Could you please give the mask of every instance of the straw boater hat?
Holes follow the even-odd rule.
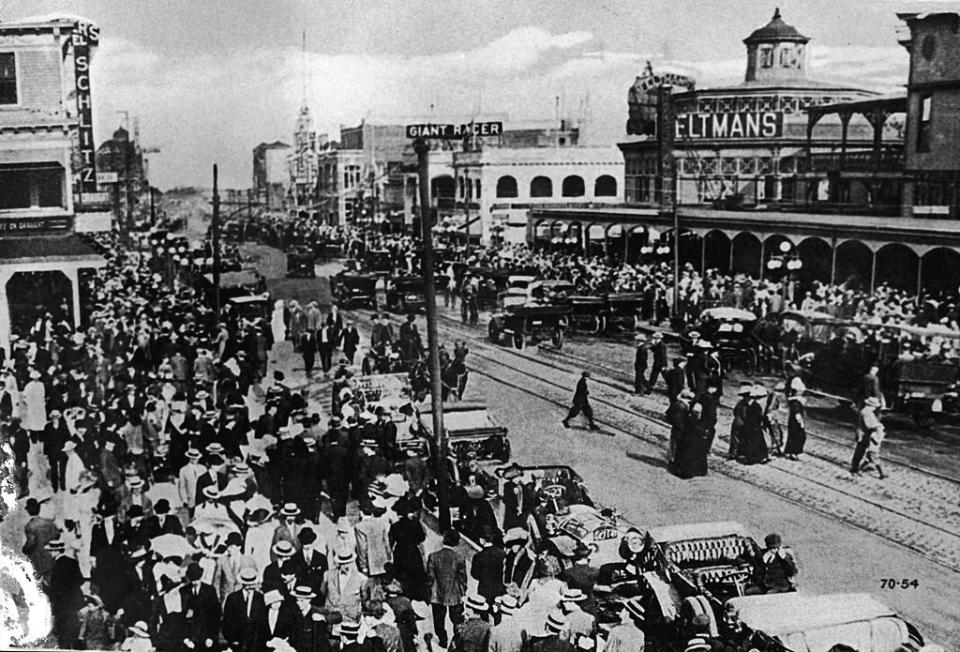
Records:
[[[186,451],[185,455],[187,459],[196,460],[201,460],[202,454],[198,449],[191,448]]]
[[[358,638],[360,630],[360,624],[356,622],[343,622],[340,626],[340,637],[347,640],[355,640]]]
[[[684,652],[695,652],[703,650],[708,651],[712,649],[710,645],[704,638],[696,637],[689,640],[686,645]]]
[[[128,487],[132,490],[137,489],[142,489],[145,483],[143,479],[138,476],[132,476],[127,479],[126,483]]]
[[[76,449],[76,444],[73,440],[69,440],[64,443],[62,448],[63,452],[68,452],[72,451]]]
[[[286,540],[281,539],[274,544],[271,551],[279,558],[287,558],[291,557],[295,554],[296,550],[293,544]]]
[[[279,514],[284,517],[295,517],[301,514],[300,508],[294,503],[286,503],[280,511]]]
[[[212,500],[219,498],[220,493],[215,485],[210,485],[203,488],[202,492],[205,497]]]
[[[495,602],[502,614],[509,615],[515,613],[519,605],[517,598],[510,595],[501,595],[496,598]]]
[[[767,396],[767,390],[764,386],[756,385],[751,390],[749,394],[751,398],[761,398]]]
[[[566,619],[562,613],[558,611],[553,611],[548,615],[544,624],[547,632],[557,634],[561,632],[567,624]]]
[[[587,596],[580,588],[568,588],[563,590],[561,596],[561,600],[565,602],[578,602],[586,600]]]
[[[303,600],[311,600],[315,598],[316,594],[310,586],[296,586],[293,591],[292,596],[294,599]]]
[[[254,586],[258,581],[258,573],[256,569],[252,568],[245,568],[240,571],[238,578],[239,583],[243,586]]]
[[[336,557],[336,563],[339,565],[346,565],[354,563],[356,560],[356,554],[351,550],[341,550]]]
[[[58,538],[47,541],[47,543],[44,547],[47,551],[55,553],[58,552],[63,552],[65,549],[65,543],[62,538]]]
[[[485,613],[490,609],[486,599],[484,597],[477,595],[470,595],[466,597],[464,606],[467,608],[479,613]]]

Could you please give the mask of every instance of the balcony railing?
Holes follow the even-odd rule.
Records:
[[[870,173],[879,172],[902,172],[904,168],[903,148],[901,144],[893,146],[884,146],[880,151],[878,156],[873,150],[864,150],[848,151],[844,154],[838,153],[814,153],[808,158],[802,158],[798,160],[800,171],[811,173],[850,172]]]

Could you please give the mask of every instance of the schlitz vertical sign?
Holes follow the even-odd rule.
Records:
[[[92,118],[92,110],[90,84],[90,68],[91,48],[99,44],[99,27],[89,23],[78,22],[71,36],[74,53],[75,83],[78,114],[78,135],[81,164],[76,172],[78,194],[93,193],[97,191],[95,163],[95,149]]]

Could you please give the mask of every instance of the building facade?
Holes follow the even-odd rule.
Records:
[[[318,218],[323,224],[334,226],[350,224],[354,222],[355,208],[358,201],[363,199],[367,181],[367,160],[362,150],[356,149],[338,149],[332,147],[318,153],[318,173],[316,183],[316,206]]]
[[[119,224],[123,221],[127,229],[132,228],[131,219],[140,194],[149,190],[143,155],[138,143],[133,140],[126,129],[119,127],[113,134],[111,139],[103,142],[97,149],[95,156],[96,167],[101,186],[112,195],[112,203],[114,211],[114,220]]]
[[[315,202],[318,170],[318,155],[320,150],[326,147],[326,134],[318,135],[314,129],[314,123],[308,106],[304,104],[301,108],[295,125],[292,149],[288,157],[290,207],[299,210],[310,210]]]
[[[808,135],[808,108],[875,97],[874,91],[812,80],[807,76],[809,38],[785,23],[778,9],[769,23],[751,33],[746,39],[746,69],[744,82],[735,86],[694,90],[692,81],[682,85],[668,75],[663,83],[651,84],[652,70],[637,79],[631,91],[631,99],[645,96],[653,118],[653,129],[633,135],[619,145],[624,154],[626,169],[626,200],[631,203],[653,205],[672,202],[675,195],[680,204],[766,205],[772,203],[806,206],[831,200],[817,180],[807,181],[805,162],[811,154],[837,154],[844,139],[851,149],[871,147],[876,129],[883,130],[886,122],[872,123],[859,114],[845,124],[835,115],[825,116]]]
[[[276,141],[272,143],[261,143],[253,149],[253,177],[252,189],[255,201],[268,211],[283,211],[286,205],[289,176],[288,155],[290,146],[280,141]]]
[[[25,334],[37,317],[49,311],[56,318],[78,327],[81,322],[80,272],[103,265],[104,259],[76,231],[110,227],[109,197],[97,187],[91,101],[90,71],[92,54],[99,42],[99,27],[88,21],[65,18],[0,23],[0,345],[9,350],[12,333]]]
[[[931,14],[899,14],[909,31],[908,37],[901,42],[911,54],[906,102],[907,120],[904,167],[909,180],[906,201],[910,214],[955,218],[960,216],[960,101],[960,16],[956,13],[935,13]]]

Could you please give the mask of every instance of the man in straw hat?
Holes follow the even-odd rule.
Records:
[[[285,599],[279,590],[269,590],[264,596],[265,610],[259,614],[253,625],[252,650],[263,650],[273,647],[270,642],[276,639],[282,640],[295,649],[300,650],[300,638],[302,631],[295,603],[291,600]]]
[[[466,596],[464,603],[464,621],[456,627],[450,650],[458,652],[486,652],[489,638],[490,626],[488,621],[489,605],[485,598],[475,594]]]
[[[645,334],[637,334],[635,338],[636,350],[635,348],[634,371],[634,388],[635,394],[649,394],[651,389],[646,375],[650,350]]]
[[[351,550],[342,550],[337,553],[335,560],[335,567],[328,570],[324,576],[323,589],[321,593],[324,599],[324,610],[332,622],[342,619],[357,620],[361,617],[362,600],[370,597],[370,583],[367,577],[359,571],[356,565],[356,553]]]
[[[520,652],[523,644],[523,637],[524,628],[523,624],[515,615],[519,605],[518,599],[514,596],[508,595],[502,595],[496,599],[495,604],[499,619],[496,625],[491,628],[489,637],[488,648],[489,652]]]
[[[84,582],[78,562],[65,553],[65,542],[59,537],[48,542],[45,547],[53,559],[47,592],[53,618],[53,631],[60,647],[75,647],[79,632],[79,623],[77,614],[84,604],[84,596],[81,588]]]
[[[543,623],[542,631],[527,638],[528,631],[524,636],[524,649],[530,652],[571,652],[573,647],[567,636],[567,622],[562,612],[555,610],[549,613]]]
[[[266,610],[263,593],[258,588],[259,580],[257,570],[253,568],[243,568],[237,577],[239,588],[226,596],[223,607],[221,628],[224,638],[231,649],[238,652],[244,649],[242,645],[252,637],[254,623],[258,621]]]
[[[645,643],[645,637],[642,629],[645,621],[645,610],[639,597],[635,597],[628,600],[621,611],[620,615],[621,623],[611,630],[604,652],[643,652]]]
[[[595,617],[583,610],[582,606],[587,599],[587,595],[580,588],[567,588],[562,591],[560,606],[564,613],[568,624],[568,628],[575,641],[577,636],[592,636],[596,623]]]
[[[881,480],[885,477],[880,463],[879,452],[884,437],[885,429],[876,412],[883,406],[878,398],[869,395],[864,401],[864,407],[859,411],[857,429],[857,442],[852,460],[851,459],[850,473],[855,476],[859,476],[863,470],[870,465],[874,465]],[[870,451],[866,460],[864,459]]]

